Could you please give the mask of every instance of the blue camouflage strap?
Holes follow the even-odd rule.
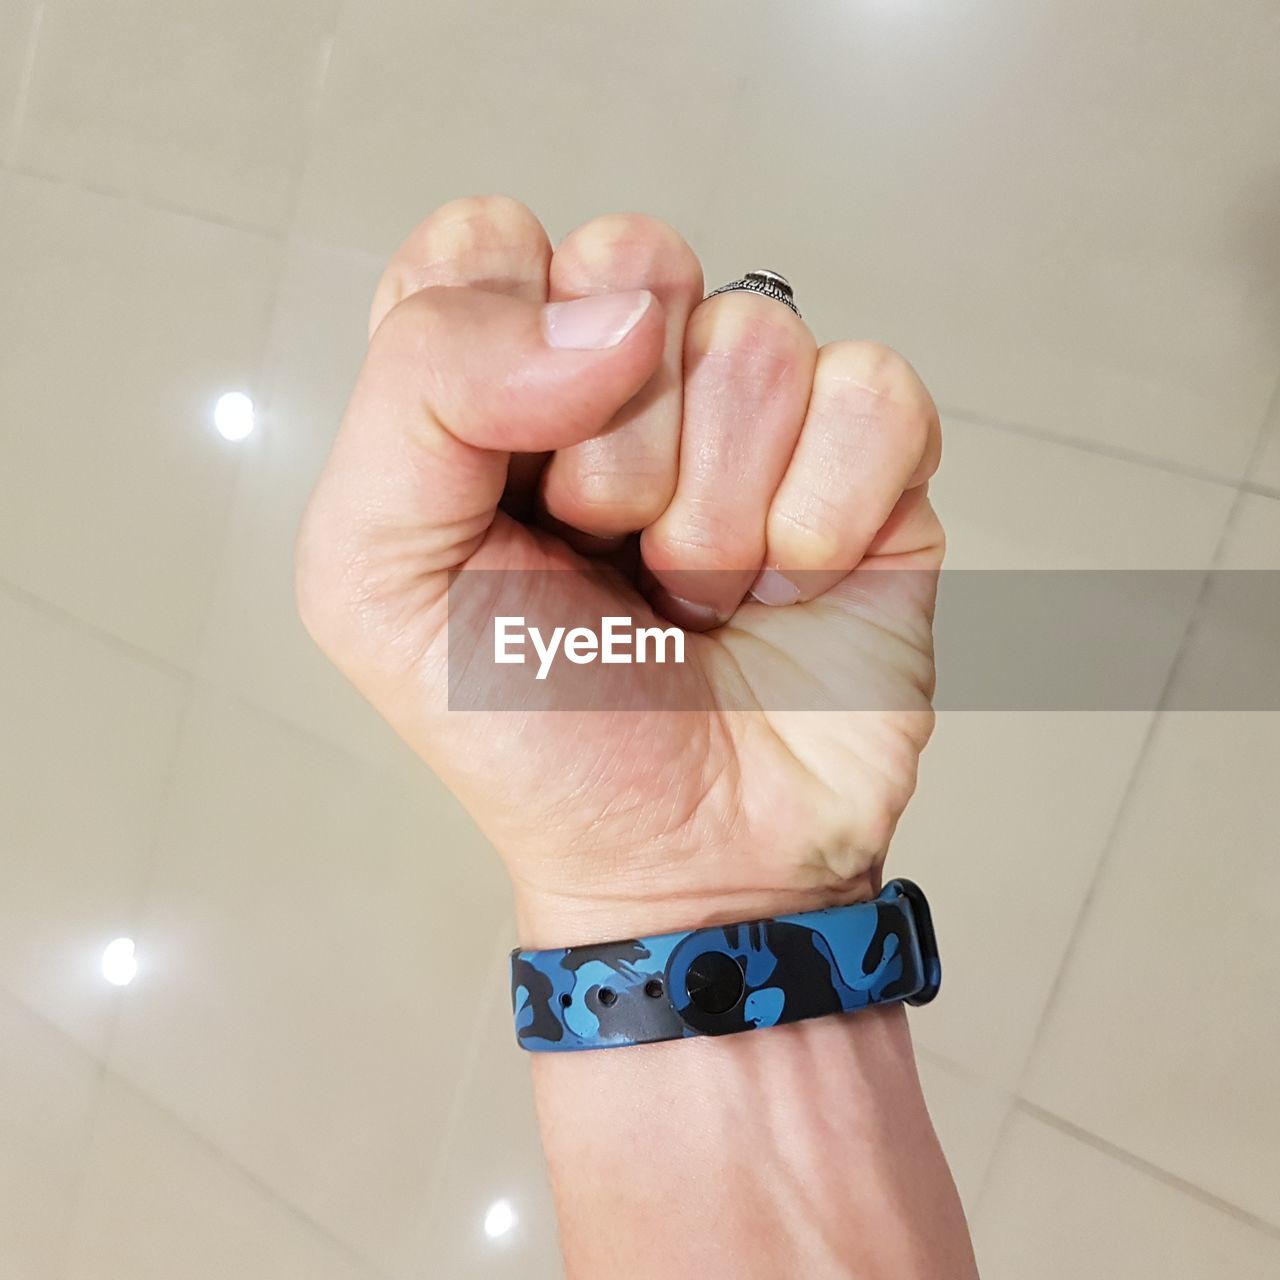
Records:
[[[754,921],[569,948],[511,952],[513,1010],[519,1045],[530,1051],[568,1051],[633,1045],[695,1036],[729,1034],[887,1003],[927,1004],[938,992],[942,973],[929,908],[923,893],[911,881],[896,879],[873,901]]]

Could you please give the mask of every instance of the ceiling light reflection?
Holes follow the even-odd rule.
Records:
[[[484,1219],[484,1230],[487,1237],[493,1241],[509,1234],[518,1223],[518,1217],[511,1203],[505,1199],[499,1199],[489,1206]]]
[[[218,398],[214,408],[214,424],[220,435],[229,441],[236,442],[246,439],[253,431],[255,426],[254,403],[250,396],[240,391],[231,391],[225,393]]]
[[[101,970],[104,978],[110,983],[117,986],[126,986],[133,980],[137,971],[137,962],[135,954],[135,945],[132,939],[125,937],[114,939],[105,949],[101,961]]]

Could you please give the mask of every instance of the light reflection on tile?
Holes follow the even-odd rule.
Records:
[[[0,165],[0,270],[0,1270],[18,1280],[287,1276],[371,1280],[561,1275],[523,1057],[512,1047],[500,961],[508,902],[502,872],[457,805],[319,655],[292,614],[292,533],[362,358],[367,300],[386,253],[439,202],[489,189],[526,199],[556,238],[593,214],[631,208],[669,219],[700,251],[711,284],[761,265],[785,271],[818,338],[878,337],[910,356],[947,410],[946,459],[933,491],[950,533],[952,568],[1204,568],[1213,556],[1276,378],[1280,311],[1274,149],[1280,9],[1273,0],[1133,4],[780,0],[507,6],[499,15],[461,0],[213,0],[198,6],[10,0],[0,7]],[[991,1160],[1029,1054],[1032,1097],[1140,1157],[1274,1221],[1275,911],[1274,717],[1171,717],[1159,728],[1101,882],[1092,882],[1151,724],[1143,713],[943,716],[889,866],[924,882],[935,902],[948,975],[943,999],[913,1017],[925,1088],[968,1208],[978,1203],[986,1277],[1272,1275],[1275,1237],[1020,1112]],[[1226,565],[1271,565],[1280,542],[1280,503],[1254,494],[1236,512]],[[1243,644],[1238,620],[1207,599],[1180,680]],[[211,405],[228,388],[254,395],[258,429],[234,446],[213,431]],[[1166,939],[1194,934],[1206,909],[1231,920],[1207,969]],[[111,988],[98,968],[107,940],[137,935],[137,979]],[[1271,422],[1249,482],[1280,493],[1280,423]],[[114,1065],[91,1149],[99,1072],[119,1013]],[[485,1236],[485,1213],[505,1198],[518,1220],[497,1242]],[[201,685],[179,748],[188,670]],[[1061,996],[1037,1044],[1037,1030],[1063,960]]]
[[[217,394],[229,387],[252,386],[270,309],[279,249],[266,238],[37,180],[0,174],[0,277],[0,331],[16,337],[0,347],[0,434],[6,464],[0,468],[0,575],[89,623],[180,666],[191,662],[208,605],[239,455],[213,431],[209,416]]]
[[[511,1011],[509,971],[504,961],[491,974],[485,1012],[472,1053],[474,1064],[459,1100],[458,1111],[444,1137],[441,1183],[417,1267],[434,1265],[444,1275],[461,1280],[511,1276],[524,1280],[561,1280],[562,1271],[551,1195],[538,1138],[528,1056],[516,1046]],[[496,1202],[506,1200],[519,1219],[511,1231],[495,1241],[485,1234],[486,1215]]]
[[[486,976],[503,944],[498,937],[507,908],[483,843],[450,800],[390,775],[211,691],[200,695],[190,714],[158,847],[160,856],[138,935],[150,952],[149,969],[126,991],[112,1065],[131,1082],[362,1256],[382,1266],[426,1214],[445,1123]]]
[[[293,547],[305,502],[323,466],[364,353],[368,305],[383,264],[369,255],[296,242],[287,258],[265,358],[260,430],[241,446],[243,457],[209,618],[197,666],[200,676],[367,759],[371,763],[421,778],[424,767],[320,652],[299,621],[293,595]]]
[[[0,892],[0,983],[95,1054],[103,1053],[118,995],[100,973],[101,951],[113,938],[134,928],[153,847],[159,809],[186,698],[185,682],[140,660],[115,644],[0,588],[0,840],[3,844],[3,888]]]

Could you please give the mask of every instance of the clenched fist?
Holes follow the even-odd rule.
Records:
[[[509,198],[455,200],[427,218],[395,256],[375,294],[367,358],[298,541],[298,593],[303,619],[320,646],[466,804],[513,875],[523,946],[567,945],[805,909],[870,897],[932,725],[931,609],[944,538],[926,492],[941,451],[938,417],[928,392],[903,358],[873,343],[841,340],[819,348],[804,322],[778,301],[743,291],[703,300],[703,271],[688,244],[666,224],[634,215],[602,217],[574,231],[554,251],[534,214]],[[687,628],[685,665],[627,667],[633,695],[614,710],[449,709],[451,571],[503,570],[554,583],[565,608]]]

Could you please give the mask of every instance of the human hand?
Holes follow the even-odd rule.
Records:
[[[574,231],[554,252],[534,214],[510,199],[455,200],[426,219],[395,256],[375,294],[367,359],[298,540],[297,577],[301,616],[320,646],[467,806],[505,860],[515,885],[523,946],[564,945],[823,906],[872,896],[894,827],[914,788],[917,760],[931,730],[933,581],[943,556],[943,535],[926,493],[941,450],[937,409],[909,364],[883,346],[846,340],[818,348],[805,323],[774,300],[737,291],[702,302],[702,270],[690,247],[667,225],[639,216],[602,217]],[[448,710],[449,573],[457,569],[554,570],[569,603],[651,624],[664,617],[691,628],[684,667],[628,667],[636,709],[612,711]],[[795,685],[847,689],[851,679],[877,695],[861,707],[834,693],[829,710],[791,710]],[[685,681],[689,710],[657,709],[670,698],[669,681]],[[628,574],[617,549],[638,533],[639,566]]]

